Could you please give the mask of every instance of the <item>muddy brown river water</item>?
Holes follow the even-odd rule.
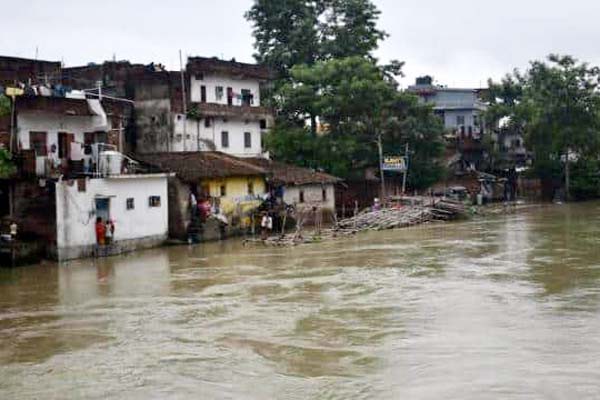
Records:
[[[570,205],[536,207],[515,214],[465,222],[363,234],[348,240],[284,249],[258,247],[244,248],[239,241],[153,250],[110,259],[77,261],[58,266],[50,263],[12,270],[0,270],[0,399],[488,399],[600,399],[600,202]]]

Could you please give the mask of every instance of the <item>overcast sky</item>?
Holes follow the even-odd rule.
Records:
[[[441,85],[478,87],[485,84],[489,77],[497,78],[516,67],[525,69],[530,59],[539,59],[552,52],[570,54],[596,65],[600,64],[600,25],[596,22],[600,14],[600,2],[592,0],[452,0],[374,0],[382,13],[379,25],[391,35],[381,45],[376,55],[383,61],[398,59],[406,62],[403,86],[410,85],[417,75],[432,74]],[[19,1],[3,0],[3,33],[0,37],[0,54],[34,58],[37,46],[40,59],[62,60],[68,67],[115,58],[136,62],[161,62],[174,70],[179,68],[179,48],[186,55],[217,56],[251,62],[253,52],[251,26],[242,16],[251,5],[253,0],[184,0],[157,2],[145,0],[25,0]]]

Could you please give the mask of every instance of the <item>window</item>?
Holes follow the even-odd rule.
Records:
[[[204,77],[203,73],[199,73],[195,75],[196,80],[204,80]]]
[[[229,87],[227,89],[227,101],[229,106],[232,106],[233,104],[233,88]]]
[[[217,101],[221,101],[223,99],[224,93],[224,88],[221,86],[216,86],[215,89],[215,97]]]
[[[244,147],[247,148],[247,149],[252,147],[252,139],[251,132],[244,132]]]
[[[225,197],[227,195],[226,186],[227,185],[223,184],[220,187],[220,197]]]
[[[468,130],[469,135],[472,135],[473,133],[473,128],[474,127],[470,126],[469,125]]]
[[[260,129],[263,130],[267,129],[267,121],[265,119],[261,119],[260,122]]]
[[[208,117],[207,116],[204,120],[204,125],[207,129],[208,128],[211,126],[211,119]]]
[[[327,201],[327,192],[326,188],[323,188],[322,191],[322,200],[323,202]]]
[[[84,141],[85,145],[90,145],[96,143],[107,143],[108,141],[108,136],[107,132],[88,132],[84,133]]]
[[[47,156],[47,132],[30,132],[30,149],[36,150],[35,151],[36,156]]]
[[[127,198],[126,201],[126,209],[129,210],[133,210],[135,207],[134,198]]]
[[[150,196],[149,199],[149,206],[152,207],[160,207],[161,205],[161,200],[160,196]]]
[[[304,203],[305,201],[304,191],[302,190],[300,190],[299,193],[299,203]]]
[[[251,181],[249,181],[248,184],[248,194],[250,195],[254,195],[254,183]]]
[[[202,85],[200,89],[201,91],[201,102],[204,103],[207,101],[206,92],[206,86]]]
[[[242,101],[242,105],[245,106],[251,106],[253,103],[253,96],[250,90],[248,89],[242,89],[241,91]]]
[[[480,125],[479,117],[478,115],[474,115],[473,118],[473,123],[475,127],[479,127]]]
[[[463,115],[460,115],[456,116],[456,122],[457,126],[461,126],[465,124],[465,117]]]
[[[229,146],[229,134],[227,131],[223,131],[222,133],[221,131],[221,147],[224,148],[228,148]]]

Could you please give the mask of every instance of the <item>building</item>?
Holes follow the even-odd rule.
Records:
[[[450,157],[459,160],[454,163],[456,170],[461,171],[481,167],[485,159],[485,153],[482,140],[486,132],[483,116],[487,106],[480,98],[481,90],[469,88],[450,88],[433,84],[433,78],[429,76],[417,78],[415,85],[408,87],[407,91],[411,92],[418,96],[422,104],[430,104],[435,112],[442,120],[447,131],[446,138],[453,155]]]
[[[266,170],[268,174],[268,182],[270,190],[274,193],[280,193],[283,201],[289,205],[293,205],[298,209],[315,207],[324,214],[330,215],[336,212],[335,191],[335,185],[342,181],[340,178],[321,172],[262,158],[249,158],[248,161]]]
[[[242,159],[224,153],[207,151],[205,152],[180,152],[143,154],[137,156],[142,162],[155,167],[173,172],[174,176],[169,181],[169,223],[170,235],[174,238],[185,240],[197,234],[200,240],[214,240],[237,234],[251,227],[253,215],[261,204],[266,193],[266,179],[267,171]],[[207,221],[198,221],[192,198],[192,193],[196,202],[210,201],[213,211],[213,216],[217,217]]]
[[[108,173],[95,178],[90,177],[75,179],[63,179],[53,182],[55,187],[56,221],[56,258],[60,261],[97,255],[112,255],[139,249],[153,247],[163,244],[168,239],[168,200],[167,183],[168,175],[163,173],[138,173]],[[104,221],[112,221],[115,226],[113,243],[104,249],[96,246],[95,223],[98,216]]]
[[[131,142],[130,150],[140,153],[205,151],[220,151],[234,156],[249,157],[262,156],[262,136],[272,122],[272,113],[268,108],[261,106],[261,87],[273,77],[268,69],[258,65],[220,60],[216,58],[190,57],[187,62],[186,71],[168,71],[159,64],[142,65],[121,61],[63,69],[63,82],[77,87],[101,85],[103,93],[113,96],[124,96],[135,101],[135,125],[127,139]]]
[[[12,106],[14,117],[4,121],[0,131],[2,145],[11,151],[18,172],[11,179],[3,181],[0,193],[0,203],[6,217],[19,223],[19,241],[42,244],[46,254],[59,260],[65,260],[93,255],[107,255],[161,244],[167,239],[168,227],[167,174],[143,169],[137,161],[123,155],[126,127],[131,119],[131,102],[122,99],[108,98],[73,90],[60,84],[47,84],[45,77],[39,81],[29,77],[26,82],[2,82],[5,93],[13,95]],[[96,246],[95,222],[97,217],[114,221],[116,227],[113,243],[109,246]],[[16,72],[21,70],[22,60],[13,66]],[[4,61],[3,68],[8,69],[10,65]]]
[[[472,138],[479,139],[484,133],[484,126],[482,118],[482,114],[487,109],[485,103],[480,100],[480,90],[469,88],[450,88],[442,86],[434,85],[431,77],[427,76],[416,79],[416,85],[410,86],[407,90],[417,95],[421,101],[426,104],[431,104],[436,114],[442,118],[446,129],[460,138]]]

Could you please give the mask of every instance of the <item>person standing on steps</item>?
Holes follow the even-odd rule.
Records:
[[[101,217],[97,217],[95,228],[96,234],[97,244],[101,246],[104,246],[106,242],[106,227]]]

